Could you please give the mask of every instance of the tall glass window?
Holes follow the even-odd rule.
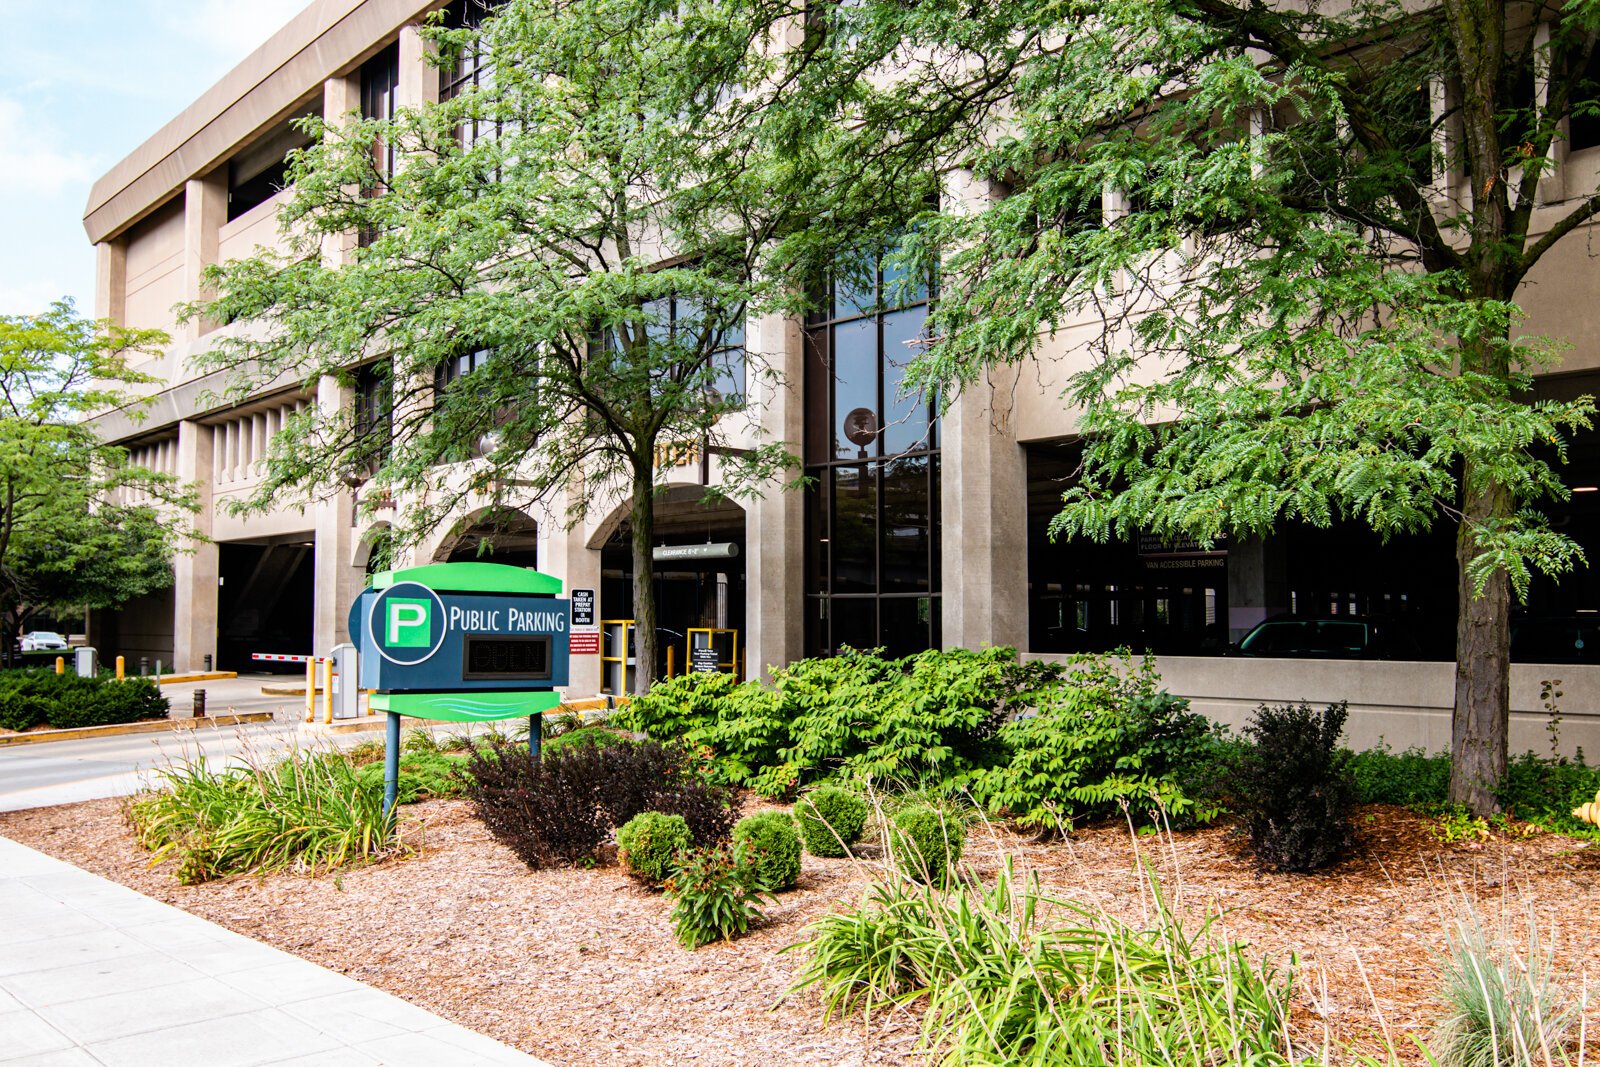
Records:
[[[901,278],[878,261],[861,265],[831,282],[824,306],[807,324],[805,463],[813,485],[807,496],[807,653],[831,655],[842,646],[885,648],[900,656],[939,645],[939,477],[938,428],[931,398],[904,389],[906,369],[924,340],[929,287]]]
[[[392,44],[363,65],[360,70],[361,113],[364,119],[388,122],[394,119],[397,104],[399,77],[398,44]],[[363,192],[370,197],[383,195],[388,177],[394,173],[397,159],[395,146],[385,139],[375,138],[372,148],[377,180]],[[358,242],[363,248],[369,245],[378,237],[378,229],[364,226],[358,235]]]
[[[494,68],[487,50],[475,45],[463,49],[453,64],[440,71],[440,102],[448,101],[470,90],[491,86],[494,78]],[[477,29],[504,4],[504,0],[456,0],[445,9],[443,24],[448,29]],[[458,137],[464,148],[495,136],[499,132],[497,124],[489,120],[478,119],[465,122],[457,129]]]

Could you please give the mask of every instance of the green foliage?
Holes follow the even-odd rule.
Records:
[[[946,884],[960,860],[965,840],[965,825],[958,816],[941,808],[923,804],[914,804],[899,811],[891,818],[888,830],[888,843],[897,868],[911,878],[937,887]]]
[[[1327,865],[1339,857],[1352,843],[1351,811],[1354,791],[1348,752],[1337,746],[1347,715],[1346,705],[1340,702],[1318,714],[1307,705],[1259,706],[1245,732],[1252,743],[1243,753],[1234,775],[1237,788],[1236,806],[1254,854],[1263,865],[1278,871],[1308,871]]]
[[[1348,760],[1355,784],[1355,800],[1359,803],[1379,803],[1409,806],[1443,803],[1447,799],[1450,773],[1450,757],[1446,754],[1430,755],[1417,746],[1395,754],[1386,744],[1380,743],[1377,747],[1353,754]]]
[[[871,809],[867,800],[852,791],[834,786],[824,786],[802,796],[794,805],[794,814],[807,851],[818,857],[843,857],[849,854],[849,846],[859,840]]]
[[[656,812],[643,812],[631,818],[617,830],[619,858],[630,875],[651,885],[662,885],[676,871],[678,854],[691,848],[693,842],[687,822],[680,815],[667,815]]]
[[[762,920],[760,901],[771,892],[763,881],[759,861],[737,845],[694,850],[683,857],[677,870],[665,885],[666,893],[674,901],[671,916],[678,942],[686,948],[695,949],[718,940],[731,940],[746,933],[753,924]]]
[[[1571,976],[1560,974],[1555,966],[1553,946],[1544,945],[1536,918],[1530,913],[1525,935],[1519,939],[1506,927],[1490,932],[1471,909],[1450,930],[1448,951],[1443,959],[1441,996],[1449,1009],[1430,1043],[1431,1059],[1442,1067],[1548,1067],[1582,1061],[1582,1052],[1571,1048],[1570,1032],[1580,1022],[1586,1004],[1570,994]]]
[[[1600,842],[1600,827],[1575,818],[1571,812],[1585,802],[1592,801],[1600,790],[1600,768],[1586,765],[1580,752],[1578,760],[1546,759],[1529,752],[1509,760],[1506,778],[1499,792],[1499,798],[1509,815],[1550,831]]]
[[[801,869],[801,845],[793,819],[786,812],[770,811],[744,817],[733,827],[732,843],[753,859],[757,867],[761,884],[774,893],[792,888],[797,883]]]
[[[130,465],[124,449],[101,442],[88,420],[90,414],[126,406],[138,414],[143,403],[130,395],[135,388],[156,380],[130,367],[130,359],[158,352],[169,340],[161,331],[137,330],[78,318],[70,301],[62,301],[38,316],[0,316],[0,530],[0,635],[9,661],[11,640],[34,610],[79,612],[86,606],[105,608],[171,585],[171,555],[193,533],[186,515],[197,507],[194,493],[169,475]],[[123,502],[135,490],[145,502],[137,505]]]
[[[128,814],[140,844],[154,853],[153,862],[174,859],[178,881],[187,885],[240,873],[287,870],[315,873],[357,863],[374,861],[402,850],[392,813],[385,819],[381,786],[375,787],[340,755],[294,753],[287,759],[266,765],[213,770],[201,756],[189,764],[169,767],[157,772],[161,790],[139,794],[128,804]]]
[[[574,746],[589,746],[604,747],[631,744],[631,740],[623,735],[601,726],[587,726],[573,729],[542,740],[543,749],[547,752],[555,751]]]
[[[614,720],[621,727],[710,748],[721,780],[751,787],[765,796],[780,797],[838,771],[906,784],[939,783],[955,789],[995,756],[994,736],[1006,709],[1027,699],[1053,671],[1049,666],[1018,664],[1012,648],[987,648],[977,652],[962,649],[932,650],[899,660],[886,659],[877,651],[844,650],[839,656],[802,660],[776,671],[771,687],[754,680],[737,685],[727,675],[693,675],[661,682],[617,713]]]
[[[42,668],[0,673],[0,728],[20,731],[35,726],[73,728],[126,723],[166,717],[170,704],[152,679],[130,678],[120,682],[108,677],[80,678],[70,673],[58,675],[51,669]]]
[[[1016,718],[1003,726],[998,737],[1007,754],[1007,760],[975,777],[972,794],[992,810],[1010,812],[1023,825],[1054,832],[1068,832],[1076,821],[1114,814],[1125,805],[1135,816],[1152,819],[1163,812],[1175,822],[1204,822],[1219,812],[1214,802],[1185,784],[1197,785],[1221,735],[1203,716],[1188,711],[1186,702],[1159,690],[1152,657],[1136,664],[1125,654],[1118,656],[1076,656],[1069,662],[1064,678],[1043,688],[1037,696],[1037,713]]]
[[[1489,836],[1490,826],[1488,819],[1475,815],[1461,805],[1444,805],[1428,830],[1435,838],[1445,844],[1455,844],[1481,841]]]
[[[794,988],[819,990],[827,1016],[886,1011],[898,1019],[904,1007],[923,1001],[922,1049],[930,1062],[966,1067],[1004,1063],[1021,1067],[1099,1067],[1104,1064],[1210,1064],[1240,1067],[1284,1067],[1300,1061],[1289,1048],[1288,1022],[1293,990],[1292,974],[1253,964],[1241,944],[1221,942],[1207,922],[1195,936],[1186,933],[1158,895],[1155,925],[1148,930],[1127,926],[1099,909],[1044,896],[1033,878],[1020,887],[1009,863],[998,872],[992,889],[960,884],[947,893],[898,881],[874,884],[862,906],[826,916],[807,927],[799,945],[807,959]]]
[[[466,759],[464,755],[448,755],[434,748],[415,747],[403,750],[400,758],[397,797],[399,803],[408,804],[429,798],[462,796],[467,789]],[[375,760],[363,760],[357,764],[357,776],[364,786],[381,790],[385,771],[382,752]]]

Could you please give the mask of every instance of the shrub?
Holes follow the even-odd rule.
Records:
[[[889,1008],[897,1019],[910,1001],[923,999],[922,1046],[929,1062],[952,1065],[1027,1064],[1031,1065],[1192,1064],[1280,1067],[1301,1060],[1292,1053],[1287,1032],[1294,976],[1252,964],[1243,946],[1218,940],[1208,922],[1196,932],[1184,931],[1158,895],[1154,924],[1147,930],[1128,926],[1101,910],[1041,895],[1036,881],[1019,879],[1008,864],[997,873],[992,889],[961,884],[946,894],[900,882],[874,884],[864,906],[827,915],[807,927],[799,944],[807,959],[792,991],[817,987],[827,1017]]]
[[[495,838],[508,846],[531,868],[591,861],[611,830],[647,810],[683,816],[695,841],[725,838],[737,816],[730,809],[732,791],[702,782],[698,764],[686,750],[654,743],[614,745],[577,744],[561,747],[534,759],[525,744],[498,737],[469,755],[465,771],[470,780],[467,793],[476,813]]]
[[[729,787],[715,785],[704,781],[689,780],[680,782],[651,795],[648,801],[649,810],[679,816],[685,820],[695,846],[704,847],[727,841],[739,818],[736,791]]]
[[[1308,871],[1327,865],[1339,857],[1352,843],[1351,812],[1354,791],[1349,753],[1337,746],[1347,715],[1346,705],[1341,702],[1318,714],[1306,704],[1258,708],[1245,732],[1252,744],[1244,750],[1236,772],[1237,808],[1256,858],[1267,867],[1281,871]]]
[[[1349,763],[1354,783],[1354,798],[1359,803],[1378,803],[1411,806],[1443,803],[1447,800],[1451,758],[1446,754],[1430,755],[1417,746],[1395,753],[1384,743],[1374,748],[1354,754]]]
[[[464,757],[447,755],[435,749],[403,748],[399,763],[399,775],[397,785],[397,802],[407,805],[428,798],[461,796],[466,790],[467,783]],[[349,759],[358,769],[358,778],[365,784],[381,790],[384,781],[385,765],[381,750],[375,760],[366,759],[364,754],[358,759]]]
[[[763,885],[770,891],[777,892],[792,888],[798,880],[801,869],[801,852],[800,841],[792,818],[785,812],[769,811],[745,817],[736,824],[732,832],[733,843],[754,859]]]
[[[694,675],[659,682],[613,717],[620,726],[710,749],[718,781],[748,786],[768,797],[785,796],[840,769],[904,783],[960,786],[973,771],[995,760],[995,734],[1008,708],[1030,702],[1034,691],[1060,673],[1053,665],[1018,664],[1013,648],[990,648],[975,652],[963,649],[931,650],[898,660],[884,658],[879,651],[846,650],[837,656],[802,660],[775,672],[771,687],[755,681],[736,684],[727,675]]]
[[[600,805],[600,786],[604,772],[604,749],[578,747],[535,758],[524,744],[497,738],[485,749],[469,754],[466,768],[471,780],[467,793],[476,814],[492,835],[532,869],[591,860],[608,833],[611,825]]]
[[[903,809],[892,817],[889,833],[890,848],[898,868],[912,878],[937,886],[944,885],[963,851],[966,828],[959,820],[930,805],[918,804]]]
[[[692,847],[692,838],[687,824],[681,816],[645,812],[633,817],[616,831],[620,859],[629,875],[652,885],[660,885],[670,877],[675,869],[677,854]]]
[[[1072,658],[1063,681],[1040,692],[1036,714],[1019,717],[1002,727],[999,737],[1008,755],[1004,762],[975,777],[972,794],[993,812],[1008,812],[1026,827],[1065,833],[1079,820],[1117,814],[1124,804],[1137,815],[1150,816],[1163,812],[1178,823],[1209,822],[1219,811],[1197,784],[1222,735],[1204,716],[1188,711],[1186,702],[1159,690],[1153,660],[1147,656],[1138,665],[1125,654],[1117,656],[1086,655]]]
[[[365,782],[341,755],[331,753],[293,756],[273,764],[213,771],[203,758],[158,772],[167,789],[141,794],[129,803],[128,814],[140,844],[155,853],[155,861],[176,858],[178,880],[187,885],[237,873],[290,869],[314,872],[383,857],[400,849],[393,815],[384,817],[382,791]]]
[[[795,804],[794,813],[806,848],[812,855],[822,857],[843,857],[849,854],[849,846],[858,841],[863,831],[870,809],[865,799],[848,790],[836,787],[824,787],[807,794]]]
[[[758,904],[769,889],[764,885],[755,859],[737,846],[693,850],[684,856],[677,871],[666,884],[665,890],[674,901],[671,917],[678,941],[686,948],[694,949],[717,940],[730,940],[747,932],[752,924],[764,918]]]
[[[56,675],[52,669],[31,669],[0,673],[0,728],[22,730],[41,725],[62,728],[74,728],[125,723],[165,717],[170,704],[152,679],[132,678],[119,682],[110,677],[80,678],[74,674]]]
[[[616,731],[598,726],[584,726],[563,732],[541,740],[545,752],[556,751],[566,747],[581,746],[611,747],[631,744],[630,739]]]

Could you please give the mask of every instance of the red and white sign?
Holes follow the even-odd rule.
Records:
[[[596,655],[600,653],[600,634],[596,632],[571,632],[569,636],[569,653],[575,655]]]

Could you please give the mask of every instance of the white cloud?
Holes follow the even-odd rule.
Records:
[[[50,116],[41,114],[8,97],[0,97],[0,194],[8,196],[56,196],[76,188],[84,190],[95,175],[96,161],[93,156],[63,147],[59,142],[59,131],[50,125]]]

